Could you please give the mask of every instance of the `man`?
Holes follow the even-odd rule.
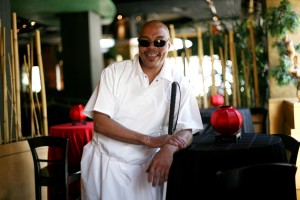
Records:
[[[148,21],[142,28],[139,35],[139,53],[134,59],[114,63],[103,70],[99,83],[85,108],[85,114],[94,119],[94,133],[93,140],[85,146],[81,162],[82,178],[82,199],[95,200],[161,200],[163,196],[163,184],[167,181],[169,172],[175,152],[188,146],[192,140],[192,134],[203,128],[198,105],[189,85],[181,73],[175,70],[173,66],[168,66],[165,60],[171,45],[169,31],[166,25],[158,21]],[[177,120],[177,128],[172,135],[168,135],[168,128],[171,86],[173,82],[177,82],[178,88],[177,109],[174,115]]]

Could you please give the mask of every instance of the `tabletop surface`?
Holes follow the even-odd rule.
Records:
[[[265,134],[259,134],[243,133],[240,138],[241,139],[236,140],[236,142],[227,141],[221,142],[223,141],[217,142],[215,138],[216,134],[211,134],[197,135],[193,136],[193,141],[191,145],[188,149],[191,151],[214,151],[233,150],[237,149],[236,150],[252,148],[257,148],[269,146],[277,144],[281,142],[281,140],[279,137]]]
[[[83,123],[77,123],[73,125],[72,123],[66,123],[62,124],[54,125],[50,127],[50,131],[52,129],[78,129],[93,128],[93,122],[86,122],[85,124]]]

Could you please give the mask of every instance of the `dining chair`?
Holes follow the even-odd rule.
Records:
[[[300,142],[291,136],[286,134],[282,134],[276,133],[278,134],[273,134],[271,135],[278,136],[282,139],[282,140],[284,144],[287,155],[287,156],[289,163],[294,164],[296,165],[298,153],[300,146]]]
[[[259,133],[267,134],[268,132],[268,127],[267,129],[268,123],[268,109],[261,107],[251,107],[250,110],[252,118],[254,130],[254,132]]]
[[[216,175],[220,191],[220,195],[224,199],[239,200],[237,199],[250,200],[264,200],[268,199],[277,200],[296,200],[296,186],[295,177],[297,166],[293,164],[287,163],[266,163],[262,164],[258,164],[241,167],[217,172]]]
[[[69,139],[60,137],[50,136],[42,136],[38,137],[31,138],[27,140],[32,154],[34,166],[35,184],[35,194],[37,200],[41,200],[42,198],[41,190],[42,186],[48,186],[48,193],[52,199],[67,200],[72,197],[72,199],[75,198],[75,199],[80,197],[80,191],[75,194],[69,194],[69,190],[68,188],[70,184],[80,179],[81,171],[79,170],[73,170],[69,169],[67,156],[68,154],[68,145]],[[54,159],[44,158],[40,155],[39,156],[38,149],[41,147],[55,148],[58,153],[56,154]]]

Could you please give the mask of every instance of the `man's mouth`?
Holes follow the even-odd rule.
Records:
[[[159,56],[159,53],[157,52],[146,52],[145,55],[149,57],[154,57],[152,58]]]

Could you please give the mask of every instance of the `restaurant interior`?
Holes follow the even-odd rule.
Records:
[[[300,141],[300,57],[300,3],[296,0],[92,0],[85,1],[75,0],[50,0],[43,2],[32,0],[0,0],[0,63],[1,68],[0,113],[0,176],[0,199],[35,199],[35,174],[31,151],[27,141],[32,138],[49,135],[69,138],[69,149],[74,139],[79,150],[69,150],[74,154],[70,164],[79,167],[83,146],[93,138],[93,120],[83,115],[82,111],[98,83],[101,71],[111,63],[133,58],[138,52],[138,44],[137,39],[140,28],[148,20],[159,20],[166,24],[170,31],[172,46],[166,61],[181,71],[190,83],[196,98],[204,126],[203,130],[197,133],[189,150],[178,153],[174,159],[174,166],[171,171],[167,190],[166,199],[173,200],[184,198],[183,194],[193,194],[200,187],[207,188],[207,195],[215,192],[211,189],[216,183],[211,180],[211,174],[215,175],[216,171],[255,163],[278,162],[287,162],[292,163],[299,168],[300,160],[298,152]],[[297,141],[293,156],[270,155],[273,151],[280,152],[285,145],[288,150],[285,135]],[[295,174],[296,199],[300,200],[300,174],[299,169]],[[198,173],[202,162],[210,162],[210,165],[200,168],[212,172],[205,175]],[[48,148],[39,150],[39,154],[46,157],[54,154]],[[42,190],[43,199],[49,199],[49,189],[45,186]],[[184,176],[178,175],[181,170],[190,171]],[[75,192],[81,186],[71,186]],[[245,143],[251,151],[244,151]],[[185,186],[179,184],[183,182],[191,182]],[[197,183],[202,178],[207,182]],[[175,190],[181,186],[184,191]],[[223,152],[231,149],[229,154]],[[231,113],[225,116],[222,112]],[[209,153],[206,149],[215,150]],[[232,131],[222,133],[226,129]],[[241,150],[238,155],[236,150]]]

